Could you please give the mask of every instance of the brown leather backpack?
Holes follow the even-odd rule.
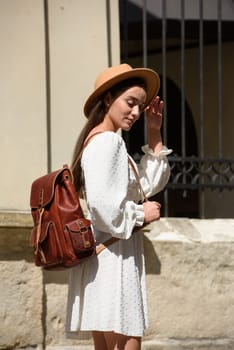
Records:
[[[77,264],[84,259],[94,254],[96,246],[93,234],[91,228],[91,224],[89,220],[85,218],[80,202],[73,185],[73,180],[71,172],[67,165],[63,168],[41,177],[34,181],[31,188],[31,196],[30,201],[31,211],[34,223],[34,227],[31,234],[31,243],[34,249],[34,261],[37,266],[42,266],[47,269],[58,267],[70,267]]]
[[[69,168],[66,164],[63,168],[43,176],[37,179],[32,183],[31,190],[30,204],[34,225],[31,234],[31,244],[33,247],[34,261],[37,266],[41,266],[46,269],[55,269],[68,268],[76,265],[95,254],[99,254],[104,249],[111,244],[118,240],[118,238],[113,237],[102,244],[96,245],[90,222],[84,215],[81,205],[73,184],[73,178]]]

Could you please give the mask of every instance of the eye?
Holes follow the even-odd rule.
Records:
[[[128,100],[127,103],[130,108],[134,107],[135,104],[133,100]]]

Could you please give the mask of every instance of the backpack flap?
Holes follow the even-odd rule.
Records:
[[[61,174],[65,171],[72,177],[71,173],[68,167],[64,166],[63,168],[56,171],[52,172],[37,179],[32,183],[31,190],[30,203],[31,209],[35,209],[42,208],[49,204],[53,198],[54,194],[55,186],[56,181]]]

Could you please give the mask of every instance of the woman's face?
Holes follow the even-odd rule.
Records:
[[[145,108],[144,104],[146,99],[146,92],[143,87],[138,86],[134,86],[129,88],[123,92],[115,98],[112,97],[110,93],[106,94],[105,103],[108,109],[105,118],[113,126],[113,131],[117,131],[119,129],[126,131],[130,130],[132,126],[138,119]]]

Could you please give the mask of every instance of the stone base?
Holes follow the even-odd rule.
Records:
[[[234,252],[234,220],[230,219],[198,220],[164,218],[144,229],[149,313],[150,325],[143,339],[142,350],[234,350],[234,264],[233,260]],[[0,290],[0,349],[74,350],[89,350],[93,349],[91,336],[83,335],[76,339],[67,339],[64,329],[66,310],[68,271],[54,272],[44,271],[34,265],[29,240],[31,225],[30,214],[18,213],[4,213],[0,218],[0,273],[1,277]]]
[[[210,339],[202,340],[191,339],[187,340],[163,339],[165,340],[156,340],[147,342],[143,342],[142,350],[233,350],[234,348],[234,339],[224,339],[214,340]]]
[[[192,339],[182,340],[176,339],[178,340],[172,339],[160,339],[149,341],[143,341],[142,346],[142,350],[234,350],[234,338],[232,339],[220,339],[216,340],[210,339],[204,339],[200,340]],[[76,346],[75,345],[71,346],[47,346],[45,350],[92,350],[94,349],[93,345],[80,345]]]

